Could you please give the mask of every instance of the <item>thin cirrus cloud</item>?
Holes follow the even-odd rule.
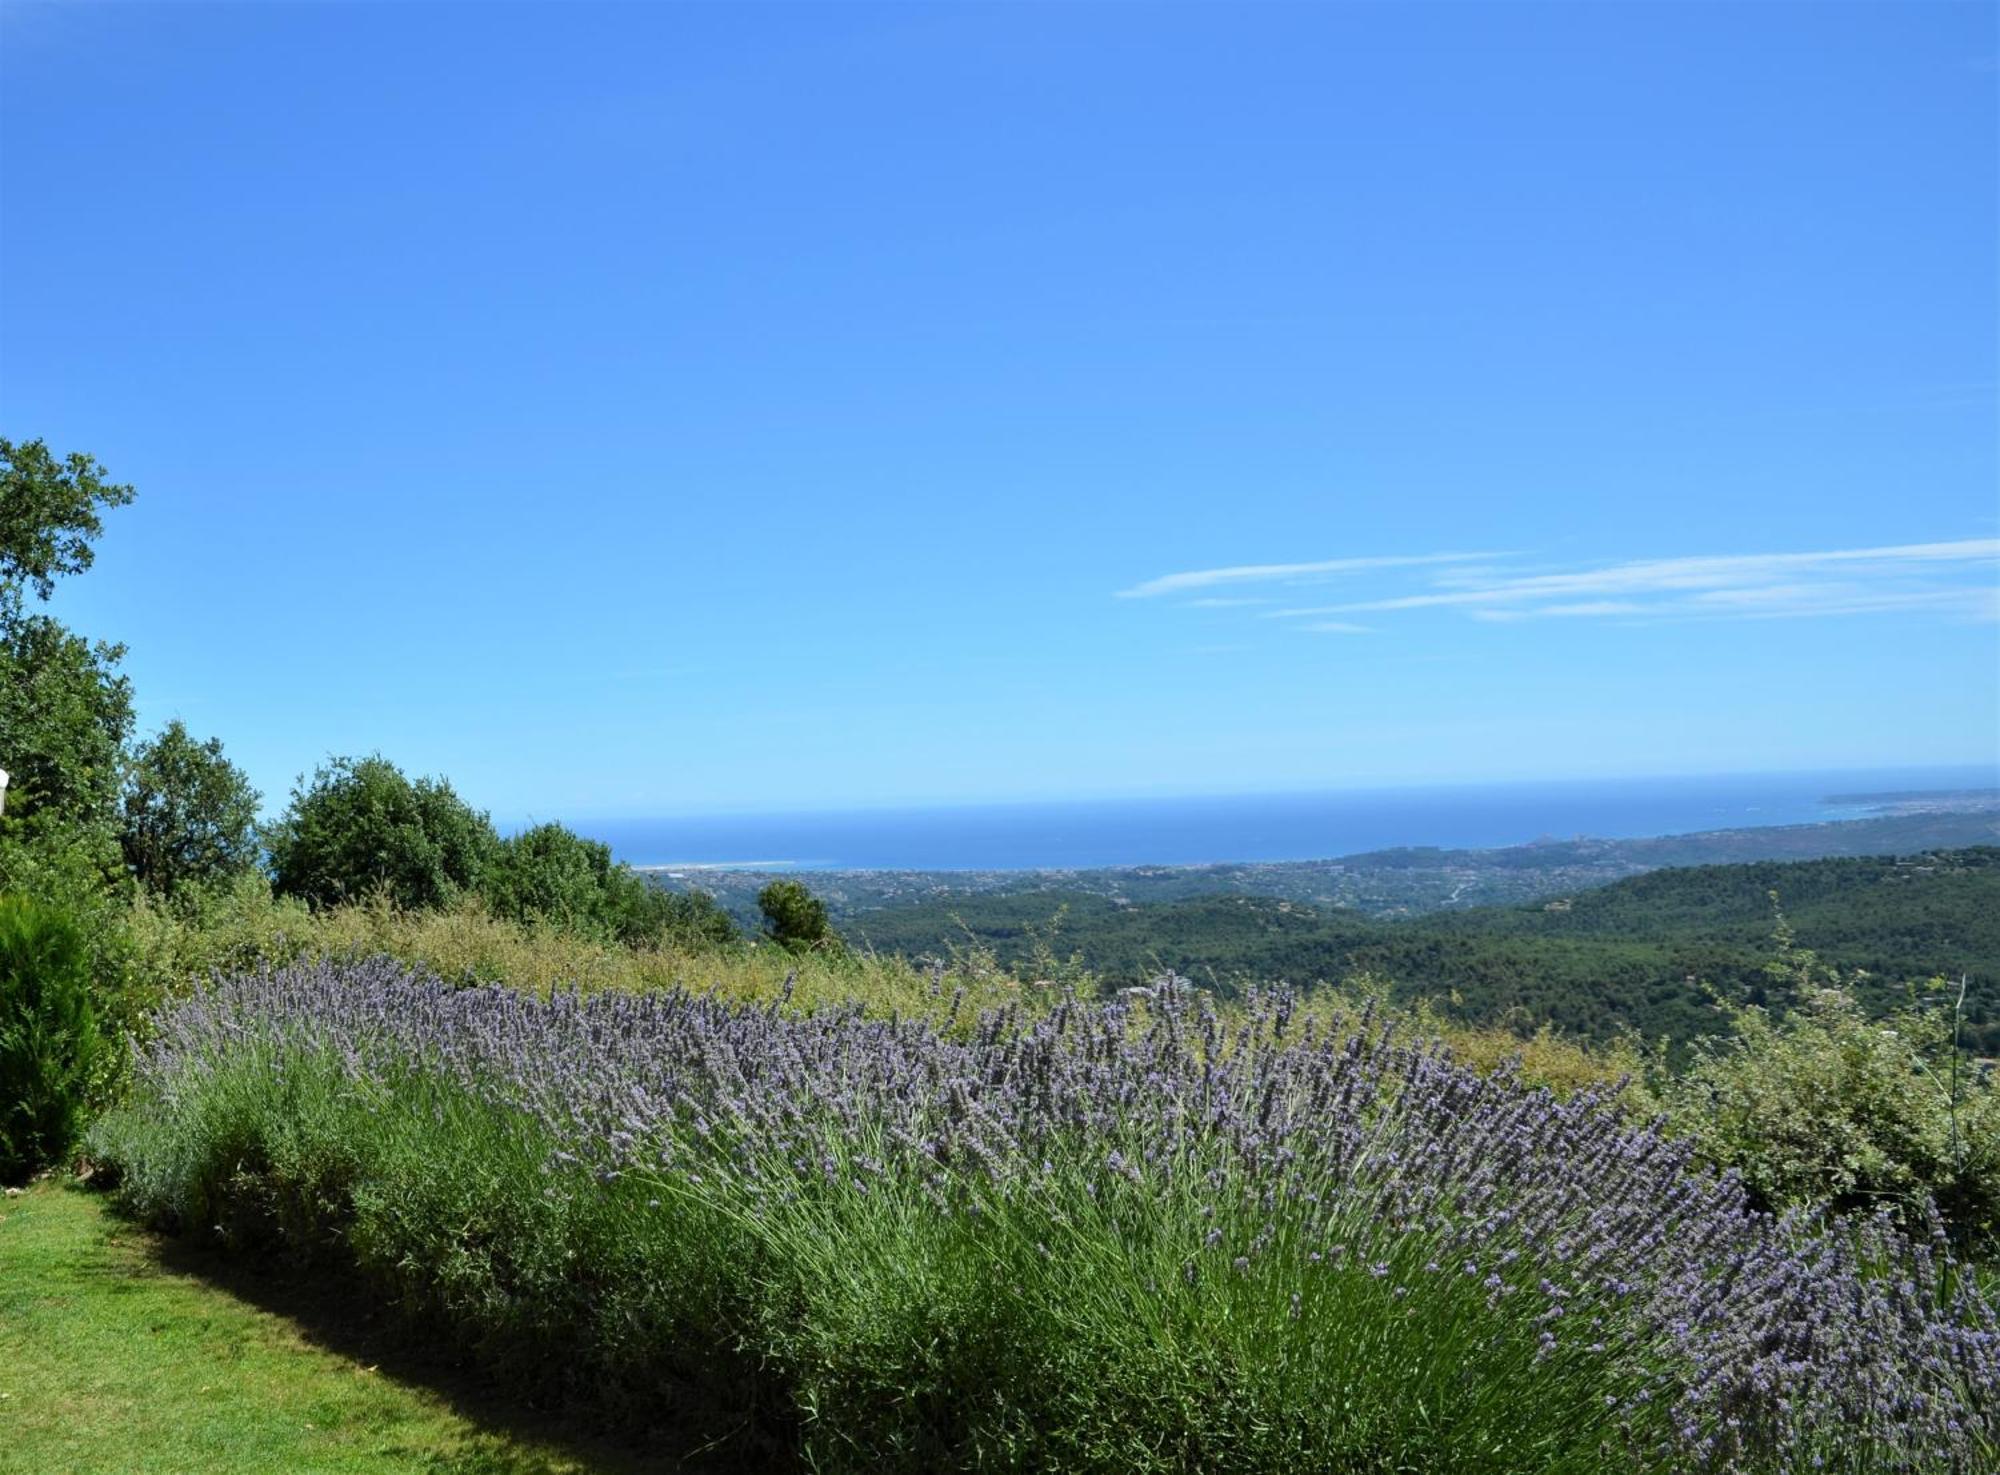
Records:
[[[1257,617],[1292,622],[1292,628],[1315,633],[1364,633],[1369,627],[1350,618],[1438,610],[1496,623],[1550,619],[1615,621],[1774,619],[1904,613],[1977,620],[2000,619],[2000,537],[1805,552],[1721,555],[1621,561],[1566,569],[1525,571],[1508,565],[1508,555],[1457,553],[1234,567],[1170,575],[1122,591],[1122,597],[1151,597],[1259,580],[1290,583],[1335,579],[1376,582],[1368,596],[1332,603],[1261,610]],[[1429,576],[1414,589],[1381,589],[1379,578],[1426,568]]]
[[[1247,583],[1297,583],[1403,567],[1472,562],[1496,557],[1489,553],[1441,553],[1437,554],[1355,557],[1297,563],[1235,566],[1168,574],[1117,592],[1119,598],[1150,598]]]

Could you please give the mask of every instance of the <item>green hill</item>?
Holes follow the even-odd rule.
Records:
[[[1771,894],[1775,892],[1800,945],[1841,969],[1866,971],[1861,995],[1878,1008],[1904,997],[1907,985],[1940,974],[1970,976],[1968,1044],[1988,1054],[2000,1049],[2000,847],[1908,856],[1669,868],[1543,903],[1387,920],[1268,898],[1228,895],[1143,905],[1061,892],[967,897],[880,909],[850,921],[850,936],[869,947],[909,955],[939,955],[975,942],[1011,965],[1030,965],[1042,951],[1075,956],[1112,983],[1135,983],[1168,967],[1228,993],[1269,980],[1308,986],[1365,972],[1389,980],[1400,994],[1434,996],[1467,1018],[1559,1027],[1594,1037],[1629,1028],[1682,1041],[1715,1026],[1706,988],[1749,1002],[1783,1004],[1783,990],[1766,971],[1774,956]]]

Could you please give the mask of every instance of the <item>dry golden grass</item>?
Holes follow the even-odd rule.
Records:
[[[205,975],[305,957],[389,954],[449,978],[499,983],[544,994],[556,989],[657,991],[680,987],[752,1003],[775,1001],[791,979],[793,1007],[816,1008],[857,1002],[869,1013],[940,1017],[958,1000],[962,1020],[1003,1004],[1043,1008],[1070,990],[1088,998],[1097,991],[1096,981],[1078,967],[1042,965],[1033,977],[1017,976],[977,949],[962,951],[942,973],[874,954],[790,953],[772,944],[748,941],[722,946],[632,948],[495,917],[474,897],[443,911],[404,911],[382,900],[316,911],[272,894],[254,877],[191,914],[140,901],[131,912],[130,995],[140,1005],[186,988]],[[1304,1005],[1313,1014],[1356,1013],[1371,995],[1401,1031],[1443,1042],[1463,1062],[1485,1073],[1511,1065],[1523,1081],[1563,1093],[1631,1078],[1626,1098],[1637,1111],[1650,1112],[1652,1103],[1640,1084],[1644,1061],[1635,1041],[1596,1046],[1543,1029],[1530,1035],[1466,1023],[1426,1004],[1391,1009],[1386,982],[1363,977],[1341,989],[1317,991]]]

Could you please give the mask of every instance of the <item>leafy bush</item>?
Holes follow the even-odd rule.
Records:
[[[1962,1238],[2000,1235],[2000,1089],[1960,1058],[1949,1007],[1912,1005],[1882,1018],[1873,1017],[1843,988],[1822,984],[1809,990],[1805,1005],[1776,1017],[1761,1008],[1724,1006],[1734,1034],[1700,1044],[1692,1068],[1664,1089],[1678,1127],[1696,1141],[1707,1160],[1738,1172],[1762,1204],[1777,1207],[1818,1205],[1846,1211],[1888,1202],[1908,1211],[1930,1198]]]
[[[697,891],[675,893],[656,886],[622,866],[608,879],[606,911],[611,935],[632,948],[675,946],[692,949],[713,948],[737,942],[740,936],[734,920],[708,893]]]
[[[134,1100],[93,1132],[137,1209],[161,1223],[326,1257],[523,1384],[611,1401],[632,1418],[714,1436],[755,1468],[1434,1471],[1986,1470],[2000,1447],[2000,1324],[1950,1253],[1878,1216],[1824,1222],[1750,1212],[1738,1183],[1689,1168],[1687,1151],[1583,1092],[1568,1101],[1471,1074],[1429,1048],[1400,1046],[1372,1019],[1306,1019],[1288,995],[1255,1000],[1234,1029],[1179,987],[1157,989],[1142,1009],[1061,1002],[1040,1016],[990,1015],[964,1034],[838,1008],[804,1015],[684,994],[531,997],[510,990],[453,988],[382,961],[223,980],[166,1012],[137,1072]]]
[[[600,929],[604,920],[606,884],[613,870],[609,846],[579,837],[560,824],[550,823],[533,827],[501,841],[483,880],[482,891],[496,915],[522,921],[541,919],[578,931]]]
[[[87,1096],[105,1055],[90,997],[90,952],[84,933],[68,914],[16,896],[0,896],[0,1181],[16,1181],[62,1158],[80,1136]]]
[[[544,921],[575,933],[636,946],[655,946],[667,941],[718,944],[736,940],[736,928],[729,917],[704,893],[674,894],[653,886],[627,866],[613,863],[609,846],[580,837],[557,823],[539,825],[500,842],[482,889],[495,914],[515,921]]]
[[[765,919],[769,938],[790,951],[839,951],[842,945],[840,937],[833,927],[825,904],[798,881],[786,878],[768,883],[758,894],[758,905]]]
[[[500,842],[485,814],[466,806],[444,779],[410,779],[391,762],[377,754],[367,758],[336,757],[293,790],[291,807],[269,836],[270,857],[277,891],[322,906],[364,899],[379,892],[403,908],[446,906],[463,893],[477,890]]]

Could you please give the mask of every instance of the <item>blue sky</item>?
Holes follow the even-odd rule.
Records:
[[[142,718],[219,735],[273,801],[326,753],[379,750],[503,815],[566,816],[1994,760],[1999,737],[1995,11],[1981,4],[312,6],[34,6],[0,7],[0,433],[91,451],[141,493],[56,605],[80,629],[126,642]]]

